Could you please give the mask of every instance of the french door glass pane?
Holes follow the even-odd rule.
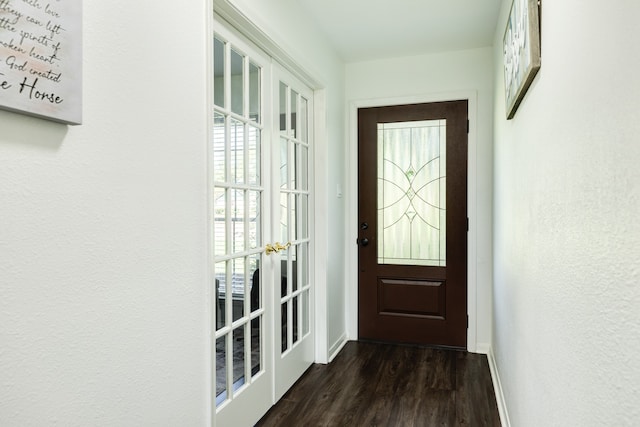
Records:
[[[390,264],[436,266],[446,266],[446,120],[422,121],[378,124],[378,263],[383,264]]]
[[[290,104],[291,108],[290,129],[289,135],[293,138],[297,138],[297,131],[298,101],[298,95],[295,91],[291,91]]]
[[[244,183],[244,169],[245,149],[244,128],[244,124],[238,120],[231,119],[230,124],[230,142],[229,140],[231,157],[231,178],[234,183]]]
[[[261,122],[261,88],[260,84],[261,78],[261,72],[259,67],[252,62],[249,64],[249,117],[251,121],[259,123]]]
[[[213,161],[214,181],[219,182],[224,182],[226,179],[226,166],[227,162],[226,157],[226,147],[225,142],[226,138],[225,131],[225,119],[224,115],[215,112],[214,117],[213,142]]]
[[[260,168],[261,154],[260,149],[261,133],[259,129],[253,126],[248,126],[249,131],[248,138],[248,184],[258,185],[260,182]]]
[[[231,58],[230,62],[231,66],[231,111],[239,115],[243,115],[244,109],[244,57],[233,49],[231,51]]]
[[[302,172],[300,163],[301,159],[301,145],[297,143],[292,143],[291,149],[291,153],[292,157],[291,162],[292,167],[291,182],[290,189],[300,189],[300,176]]]
[[[288,231],[289,219],[289,194],[285,192],[281,192],[280,197],[280,233],[281,235],[280,240],[284,242],[289,242],[288,237],[289,235]]]
[[[289,143],[286,138],[281,138],[280,143],[280,189],[287,189],[288,177],[288,164],[289,166],[288,157],[288,147]]]
[[[306,143],[308,140],[308,103],[307,99],[301,97],[300,108],[300,131],[299,138],[301,141]]]
[[[233,321],[236,321],[244,316],[244,308],[245,286],[246,283],[245,278],[245,258],[236,258],[231,261],[232,265],[232,295],[233,317]]]
[[[296,163],[299,176],[297,182],[298,186],[297,188],[301,190],[308,190],[308,173],[307,169],[308,165],[308,148],[302,144],[298,144],[296,148]]]
[[[309,243],[303,243],[299,245],[299,260],[298,260],[300,272],[299,277],[300,286],[304,287],[308,286],[309,282]]]
[[[262,361],[261,345],[262,315],[252,321],[251,326],[251,364],[252,368],[251,371],[253,376],[257,375],[261,369],[261,359]]]
[[[226,262],[219,262],[215,264],[215,293],[216,302],[215,300],[216,318],[216,331],[226,326],[226,316],[227,310],[226,306],[227,284],[227,273]]]
[[[294,345],[298,341],[299,337],[299,333],[298,328],[300,325],[299,319],[298,317],[300,313],[299,306],[299,297],[297,296],[292,299],[292,341]]]
[[[303,336],[310,332],[309,311],[309,291],[305,290],[302,295],[303,295],[302,304],[302,314],[303,312],[302,321],[302,330]]]
[[[243,252],[245,249],[245,209],[244,190],[231,190],[231,229],[232,249],[233,253]]]
[[[281,261],[281,297],[284,298],[290,294],[291,284],[289,280],[290,275],[289,268],[288,255],[291,248],[290,248],[282,252]]]
[[[308,195],[304,194],[301,194],[298,196],[299,200],[298,207],[299,205],[300,221],[299,223],[300,227],[300,239],[304,239],[309,238],[309,212],[308,205],[309,207]]]
[[[226,340],[224,336],[216,339],[216,395],[217,399],[216,400],[219,405],[220,401],[224,401],[224,398],[228,393],[226,393],[227,389],[226,362]],[[222,400],[218,397],[223,397]]]
[[[234,329],[233,334],[233,383],[235,388],[236,388],[242,385],[245,374],[245,327],[243,325]]]
[[[297,264],[298,266],[297,257],[297,251],[298,245],[293,245],[288,249],[291,259],[291,271],[290,275],[288,275],[287,279],[287,283],[291,283],[291,293],[298,291],[298,277]]]
[[[249,203],[249,216],[248,231],[249,249],[254,249],[262,246],[260,229],[261,231],[261,201],[260,197],[261,193],[260,191],[248,191]]]
[[[227,211],[227,190],[223,188],[214,188],[214,231],[215,247],[214,254],[218,256],[224,255],[227,251],[226,247],[227,239],[226,217]]]
[[[288,302],[284,302],[281,306],[281,351],[284,352],[288,349],[288,338],[287,334],[288,328]]]
[[[285,133],[287,129],[287,87],[284,83],[280,82],[279,89],[279,105],[280,109],[279,113],[280,131]]]
[[[250,257],[249,266],[250,290],[250,309],[252,313],[258,310],[263,307],[263,302],[262,291],[260,285],[260,255],[255,255]]]
[[[214,42],[214,104],[221,108],[225,108],[225,80],[224,76],[225,64],[225,46],[224,42],[215,37]]]
[[[293,203],[291,207],[290,217],[291,225],[290,223],[291,231],[291,240],[298,240],[298,230],[296,226],[297,222],[298,200],[295,193],[290,196],[293,200]]]

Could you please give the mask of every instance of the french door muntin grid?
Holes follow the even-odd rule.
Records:
[[[308,361],[313,348],[312,329],[309,314],[311,305],[310,256],[310,156],[309,130],[311,125],[312,93],[301,84],[286,85],[281,106],[275,68],[283,72],[278,65],[251,48],[243,50],[244,42],[233,42],[235,35],[226,36],[228,30],[221,28],[214,42],[214,73],[223,79],[214,78],[213,176],[213,231],[214,273],[219,284],[216,288],[216,317],[215,321],[216,368],[215,417],[224,424],[244,410],[241,404],[250,396],[261,401],[260,405],[271,400],[269,392],[273,383],[276,390],[288,388],[299,375],[296,369]],[[288,249],[273,257],[263,257],[264,246],[270,238],[291,244]],[[286,332],[283,341],[286,348],[275,361],[278,330]],[[285,179],[279,183],[280,151],[284,146]],[[252,291],[259,288],[259,304],[254,305]],[[269,158],[273,161],[261,171],[260,162]],[[282,216],[278,211],[283,203],[286,208]],[[238,340],[243,347],[234,353]],[[279,111],[283,105],[284,113],[280,122]],[[254,337],[256,321],[260,333]],[[253,340],[260,351],[255,355]],[[285,283],[285,292],[281,293],[281,284]],[[257,278],[261,286],[254,286]]]
[[[285,270],[281,274],[285,279],[285,289],[281,289],[280,309],[281,319],[280,325],[281,349],[284,357],[302,339],[310,333],[309,314],[310,289],[309,270],[309,251],[310,237],[308,219],[309,197],[309,179],[308,100],[285,83],[279,82],[279,109],[278,120],[280,124],[280,219],[281,240],[292,243],[290,247],[282,257]]]
[[[258,295],[256,305],[250,297],[254,279],[263,273],[259,271],[262,249],[261,237],[264,188],[261,181],[260,154],[261,138],[263,131],[261,104],[261,68],[217,34],[214,44],[214,58],[218,63],[213,85],[219,89],[214,97],[213,159],[214,199],[214,253],[216,321],[216,407],[230,400],[264,370],[264,353],[262,349],[264,308],[262,295]]]

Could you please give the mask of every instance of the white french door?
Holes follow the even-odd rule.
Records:
[[[275,320],[276,330],[274,353],[275,377],[275,399],[279,399],[314,361],[314,345],[311,274],[311,230],[310,215],[312,211],[311,184],[312,169],[310,163],[312,148],[310,135],[311,123],[312,91],[280,66],[273,64],[273,80],[277,89],[273,102],[273,114],[275,126],[273,139],[276,143],[273,152],[272,168],[279,173],[273,184],[274,194],[278,194],[279,203],[273,205],[273,217],[279,220],[272,223],[274,230],[273,235],[285,243],[286,249],[278,254],[281,261],[274,266],[280,287],[274,291]]]
[[[312,92],[256,48],[218,22],[214,38],[213,73],[213,128],[211,149],[212,211],[212,245],[214,272],[213,349],[214,424],[218,426],[249,426],[254,424],[300,376],[313,361],[314,343],[312,317],[311,254],[312,248],[310,219],[312,198],[310,182]]]
[[[213,190],[212,216],[214,268],[214,320],[215,326],[213,371],[215,422],[217,426],[249,425],[261,416],[272,404],[273,377],[272,372],[272,312],[269,308],[269,279],[273,274],[272,264],[264,261],[263,246],[271,239],[269,172],[265,158],[270,135],[270,118],[265,115],[266,100],[269,96],[270,60],[221,26],[217,26],[214,42],[214,106],[213,141],[211,155]]]

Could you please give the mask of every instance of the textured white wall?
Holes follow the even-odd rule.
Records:
[[[206,37],[204,1],[176,5],[165,2],[115,0],[107,2],[84,2],[84,125],[73,128],[0,110],[0,426],[79,426],[204,425],[208,417],[207,386],[210,371],[207,366],[206,145]]]
[[[477,94],[477,122],[471,126],[476,128],[477,146],[475,147],[477,156],[475,165],[469,166],[476,171],[476,180],[469,183],[471,187],[475,187],[477,198],[475,206],[471,206],[474,200],[469,200],[469,211],[475,210],[476,216],[470,220],[475,222],[477,236],[477,258],[475,262],[477,289],[477,321],[476,340],[481,351],[487,349],[491,341],[491,335],[492,227],[492,141],[493,77],[492,49],[488,48],[471,50],[347,64],[347,85],[346,98],[348,102],[377,99],[387,99],[420,96],[437,96],[442,93],[473,92]],[[352,309],[357,308],[357,283],[350,283],[352,305]],[[353,311],[350,320],[351,330],[354,330],[357,320]],[[349,144],[357,144],[356,140]],[[352,238],[355,243],[356,234]]]
[[[344,64],[322,34],[317,29],[312,17],[295,2],[288,0],[257,1],[253,0],[228,0],[274,41],[317,81],[323,89],[322,95],[325,99],[325,111],[320,112],[326,125],[326,140],[317,142],[315,151],[316,163],[321,168],[316,171],[316,196],[315,227],[319,261],[316,265],[321,278],[316,285],[316,295],[327,312],[319,313],[317,326],[319,347],[318,361],[326,361],[330,350],[338,346],[345,338],[345,302],[344,279],[345,260],[344,251],[344,199],[336,197],[337,185],[344,187]]]
[[[495,153],[494,351],[511,421],[513,426],[636,426],[640,417],[640,274],[640,226],[637,217],[640,212],[640,91],[637,19],[640,14],[640,3],[634,1],[592,2],[570,0],[559,2],[542,2],[542,68],[513,120],[505,121],[501,44],[509,1],[504,1],[502,17],[496,33],[495,64],[496,68]]]

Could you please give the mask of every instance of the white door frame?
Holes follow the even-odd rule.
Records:
[[[468,180],[467,207],[469,222],[467,261],[468,265],[467,276],[467,313],[469,317],[469,324],[467,332],[467,349],[471,352],[478,352],[477,333],[478,316],[477,311],[477,172],[477,91],[457,91],[451,92],[419,95],[407,97],[354,100],[349,103],[348,140],[346,157],[347,163],[346,179],[348,192],[351,196],[347,198],[346,243],[347,268],[345,273],[347,316],[347,336],[349,340],[358,340],[358,247],[356,243],[358,232],[358,127],[357,113],[359,108],[377,107],[458,100],[468,100],[468,116],[470,124],[468,139]]]

